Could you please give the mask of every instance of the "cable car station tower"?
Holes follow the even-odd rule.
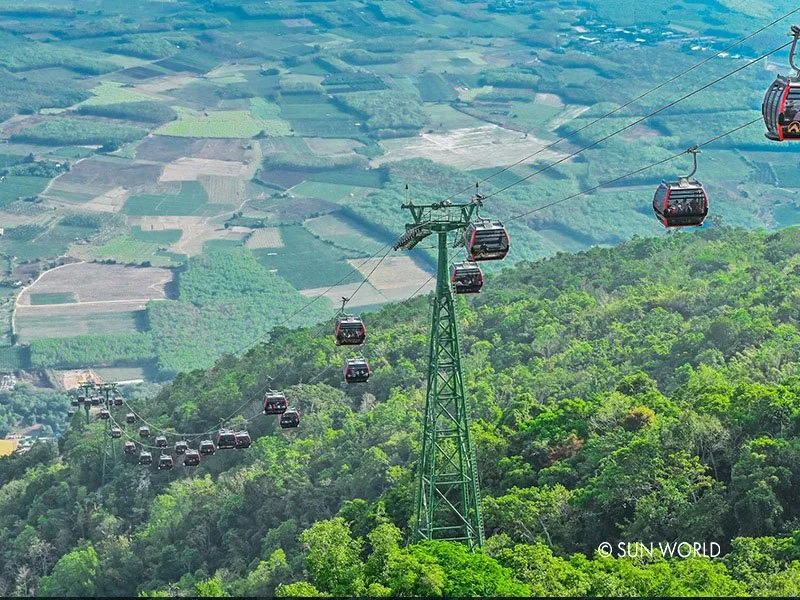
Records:
[[[418,480],[416,515],[412,535],[412,542],[437,539],[464,542],[471,551],[482,546],[484,539],[476,461],[470,433],[471,419],[465,396],[455,310],[449,275],[448,234],[455,232],[456,240],[463,239],[463,233],[476,217],[481,197],[477,196],[472,202],[463,204],[444,203],[425,205],[403,204],[402,208],[410,211],[414,222],[406,225],[406,231],[393,246],[395,250],[410,250],[430,235],[438,237],[438,261],[435,298],[432,312],[427,389]]]

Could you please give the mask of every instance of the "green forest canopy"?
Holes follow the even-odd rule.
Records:
[[[245,404],[231,424],[259,413],[260,396],[270,376],[305,416],[297,433],[282,436],[274,419],[258,416],[248,426],[256,442],[248,452],[218,454],[193,472],[155,473],[118,459],[102,480],[103,427],[76,419],[56,448],[42,443],[22,458],[0,460],[0,542],[4,548],[2,582],[9,594],[29,590],[70,595],[160,593],[170,588],[184,594],[375,595],[785,595],[799,590],[800,398],[800,227],[769,235],[716,227],[695,234],[636,240],[614,249],[598,249],[518,266],[490,279],[480,297],[459,302],[467,389],[472,400],[488,542],[484,553],[469,555],[460,546],[439,542],[404,547],[413,506],[414,474],[427,350],[428,304],[424,298],[385,308],[368,317],[371,338],[366,350],[375,371],[368,386],[344,387],[337,372],[342,359],[331,338],[310,330],[282,330],[241,358],[223,358],[212,371],[183,374],[155,398],[132,400],[150,424],[179,431],[203,431]],[[592,556],[600,541],[685,540],[720,543],[724,557],[638,560]]]

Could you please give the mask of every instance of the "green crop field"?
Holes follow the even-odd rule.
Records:
[[[372,237],[369,232],[350,221],[339,212],[310,219],[303,224],[312,234],[324,241],[330,242],[341,248],[346,249],[354,253],[365,253],[371,255],[375,253],[385,245]]]
[[[262,266],[286,279],[297,289],[305,289],[333,285],[343,278],[342,284],[362,281],[363,277],[357,272],[351,274],[352,268],[345,260],[365,255],[363,253],[349,252],[337,248],[318,239],[301,226],[288,226],[281,229],[281,234],[284,246],[279,248],[269,248],[252,250]]]
[[[61,293],[56,292],[52,293],[30,293],[30,301],[31,305],[44,305],[59,304],[74,303],[78,301],[74,293],[70,292],[65,292]]]
[[[205,138],[251,138],[262,132],[272,136],[291,135],[289,123],[278,118],[260,118],[256,113],[263,113],[268,110],[266,106],[259,104],[255,112],[237,110],[209,112],[202,115],[188,114],[182,110],[179,119],[162,127],[157,133],[164,135]]]
[[[162,244],[152,242],[142,241],[131,236],[120,236],[109,241],[93,251],[94,256],[100,259],[112,259],[120,263],[131,264],[138,264],[149,262],[154,266],[170,266],[174,264],[172,260],[158,253]]]
[[[153,100],[152,96],[148,96],[128,87],[124,87],[122,83],[110,81],[102,81],[100,84],[89,90],[94,95],[82,103],[82,105],[99,105],[147,101]]]
[[[151,195],[133,196],[127,200],[123,208],[124,214],[142,216],[146,215],[157,216],[185,216],[194,215],[199,216],[219,213],[223,205],[209,205],[207,193],[201,184],[195,181],[182,182],[181,191],[178,195],[163,195],[155,196]]]
[[[31,198],[35,197],[45,189],[49,181],[46,177],[19,176],[9,175],[0,182],[0,208],[20,199]]]
[[[312,198],[316,198],[328,201],[335,202],[352,196],[357,197],[363,197],[370,193],[376,189],[337,183],[329,183],[314,181],[306,181],[290,189],[291,193],[302,196]]]
[[[132,228],[130,235],[134,240],[156,244],[165,245],[172,244],[180,240],[183,232],[179,229],[147,230],[143,231],[139,225]]]
[[[48,313],[42,316],[38,315],[22,315],[17,317],[17,328],[21,342],[26,343],[34,339],[71,337],[99,332],[105,334],[130,333],[141,331],[145,318],[145,311],[125,311],[82,313],[73,313],[68,309],[61,314]]]

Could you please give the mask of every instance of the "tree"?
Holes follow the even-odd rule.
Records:
[[[353,539],[347,522],[341,516],[336,518],[315,523],[312,527],[301,534],[300,540],[306,547],[306,562],[313,581],[321,588],[336,596],[346,596],[362,594],[365,588],[364,577],[364,566],[360,558],[363,543],[362,539]]]
[[[93,547],[89,545],[82,549],[77,549],[61,557],[55,566],[51,575],[42,578],[39,589],[39,594],[43,596],[60,596],[89,597],[95,595],[96,585],[96,578],[98,573],[99,559]]]

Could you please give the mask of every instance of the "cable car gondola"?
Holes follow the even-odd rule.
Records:
[[[678,181],[668,182],[662,181],[654,194],[653,207],[656,218],[667,228],[675,227],[696,226],[702,225],[708,213],[709,207],[708,196],[702,184],[693,177],[697,169],[697,154],[701,152],[696,146],[686,151],[693,155],[694,167],[690,174],[686,176],[680,176]]]
[[[464,238],[469,260],[474,262],[479,261],[501,260],[505,258],[508,253],[510,245],[510,240],[505,227],[500,221],[492,221],[488,219],[481,219],[470,224],[466,229]]]
[[[76,399],[79,405],[85,402],[86,400],[86,398],[85,394],[79,394]]]
[[[297,410],[293,409],[289,409],[281,415],[279,424],[282,429],[295,428],[299,426],[300,420],[300,414]]]
[[[244,449],[248,448],[252,445],[252,441],[251,437],[247,431],[240,431],[235,433],[235,447],[238,449]]]
[[[76,413],[76,411],[71,409],[69,410],[68,411],[68,418],[73,418]]]
[[[477,263],[467,261],[459,263],[455,263],[451,265],[450,270],[451,285],[455,294],[465,294],[480,293],[483,283],[483,275],[481,270]]]
[[[205,455],[212,455],[216,453],[216,448],[212,440],[204,440],[200,442],[199,449],[200,454]]]
[[[168,446],[168,441],[166,437],[164,436],[157,436],[155,439],[155,446],[158,448],[167,448]]]
[[[110,412],[106,409],[101,409],[98,414],[97,418],[103,420],[109,420],[110,418]]]
[[[794,76],[786,76],[778,75],[766,93],[762,105],[762,115],[767,129],[766,138],[775,141],[800,140],[800,68],[795,65],[795,60],[797,44],[800,37],[800,26],[795,25],[791,27],[793,40],[789,57],[790,67],[795,70]]]
[[[150,436],[150,432],[149,427],[145,426],[141,426],[139,429],[139,436],[142,437],[148,437]]]
[[[147,451],[141,451],[139,455],[138,464],[141,465],[148,465],[152,464],[153,459],[151,453]]]
[[[184,466],[190,467],[199,465],[201,461],[201,457],[200,453],[196,450],[192,449],[187,449],[183,461]]]
[[[368,381],[371,374],[371,370],[365,358],[359,357],[360,358],[346,359],[344,366],[344,375],[346,383],[350,384],[355,383],[364,383]]]
[[[216,444],[217,448],[221,450],[230,449],[234,449],[236,446],[236,440],[235,433],[231,430],[222,429],[218,432]]]
[[[182,455],[186,453],[189,449],[187,441],[178,441],[175,445],[174,450],[177,455]]]
[[[82,401],[78,398],[80,397],[73,397],[71,400],[71,406],[75,407],[79,407],[82,403]]]
[[[264,407],[263,412],[267,415],[280,415],[287,411],[288,404],[285,396],[282,392],[270,391],[265,395],[264,402]]]
[[[121,438],[122,434],[122,430],[118,427],[113,427],[110,432],[112,438]]]
[[[90,401],[91,405],[94,406],[100,406],[103,402],[103,398],[100,396],[93,396]]]
[[[124,405],[124,397],[118,395],[114,397],[113,402],[114,406],[120,406]]]
[[[136,453],[136,446],[134,442],[132,441],[125,441],[123,444],[123,452],[126,454],[131,455],[135,455]]]
[[[367,333],[365,326],[361,318],[358,316],[342,314],[337,317],[335,331],[335,342],[337,346],[350,345],[362,345],[365,341]]]
[[[127,424],[131,424],[135,423],[136,419],[136,417],[134,413],[127,413],[126,416],[125,420]]]
[[[159,458],[158,466],[158,470],[171,470],[174,465],[174,461],[172,456],[168,454],[161,454]]]

